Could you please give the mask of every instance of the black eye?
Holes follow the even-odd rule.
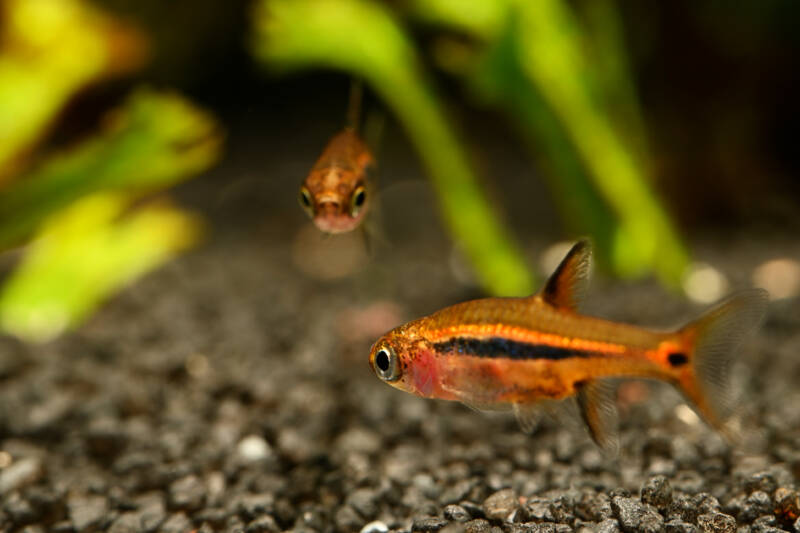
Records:
[[[302,207],[311,214],[313,214],[313,204],[310,191],[304,186],[300,190],[299,197],[299,201]]]
[[[352,217],[357,216],[361,209],[364,205],[366,201],[366,191],[364,186],[358,186],[354,191],[351,200],[351,204],[350,213]]]
[[[375,355],[374,362],[377,375],[384,381],[395,381],[400,378],[400,369],[398,359],[393,349],[388,346],[383,346]]]

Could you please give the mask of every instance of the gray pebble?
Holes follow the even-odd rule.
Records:
[[[92,529],[98,527],[106,516],[108,511],[106,498],[99,496],[93,496],[91,497],[77,497],[70,500],[67,505],[69,517],[76,531],[80,532]]]
[[[597,526],[597,533],[620,533],[620,528],[619,523],[616,519],[611,518],[601,521]]]
[[[642,486],[641,493],[641,501],[646,504],[650,504],[660,511],[665,511],[668,507],[672,500],[672,489],[670,484],[666,477],[662,476],[653,476]]]
[[[117,517],[112,523],[108,531],[110,533],[138,533],[140,530],[140,520],[138,514],[131,512],[126,512]]]
[[[448,522],[442,518],[434,517],[416,517],[413,519],[411,531],[414,532],[434,532],[438,531],[446,526]]]
[[[466,480],[459,481],[445,489],[440,496],[441,503],[446,504],[453,504],[465,499],[478,482],[474,479],[464,479]]]
[[[546,521],[551,522],[555,520],[551,507],[551,503],[549,500],[540,498],[531,498],[525,503],[523,521],[534,521],[541,522]]]
[[[478,504],[468,500],[464,500],[459,503],[460,506],[467,511],[472,518],[486,518],[482,506]]]
[[[336,526],[339,531],[355,531],[359,529],[363,526],[365,521],[352,507],[345,505],[336,510],[334,517],[334,521]]]
[[[381,521],[373,521],[363,526],[359,533],[388,533],[389,529],[385,523]]]
[[[663,531],[664,527],[664,521],[662,516],[651,507],[643,504],[637,499],[617,496],[613,498],[611,503],[612,509],[619,522],[622,529],[625,533],[634,532],[654,532]]]
[[[243,495],[236,500],[235,506],[236,512],[243,516],[244,519],[250,521],[264,514],[272,514],[276,508],[274,496],[270,493],[264,493],[260,494],[249,494]]]
[[[177,480],[172,483],[169,488],[168,502],[170,509],[193,511],[201,508],[205,502],[206,494],[206,488],[202,481],[196,476],[190,475]]]
[[[685,522],[679,519],[675,519],[670,521],[665,524],[665,529],[666,533],[695,533],[697,530],[696,526],[690,523]]]
[[[28,500],[23,498],[19,493],[15,492],[10,495],[3,504],[3,509],[8,518],[13,525],[20,526],[34,522],[40,517],[38,510],[34,508]]]
[[[447,520],[461,523],[469,521],[471,518],[470,514],[463,507],[459,505],[452,504],[448,505],[444,509],[444,516]]]
[[[159,530],[160,533],[185,533],[193,529],[192,523],[184,513],[180,512],[172,515],[162,524]]]
[[[371,520],[377,516],[378,508],[376,501],[377,499],[377,495],[373,489],[358,489],[347,495],[346,503],[356,511],[360,516],[366,520]]]
[[[474,519],[465,523],[465,529],[466,533],[489,533],[492,528],[490,523],[485,519],[478,518],[480,519]]]
[[[740,521],[748,523],[753,521],[760,516],[772,512],[773,506],[769,495],[762,491],[758,490],[751,493],[744,501],[741,509],[738,515]]]
[[[4,495],[31,483],[35,482],[42,474],[43,469],[41,460],[35,457],[28,457],[13,462],[8,466],[4,468],[0,468],[0,496]]]
[[[519,502],[515,492],[511,489],[504,489],[493,494],[486,499],[483,504],[483,509],[486,516],[489,520],[503,521],[507,520],[510,515],[519,508]]]
[[[748,478],[744,480],[743,486],[745,491],[749,493],[756,491],[762,491],[768,494],[772,494],[777,489],[778,485],[776,480],[772,473],[767,471],[761,471],[752,475]]]
[[[272,516],[268,515],[263,515],[248,523],[245,529],[245,533],[279,533],[281,530]]]
[[[701,530],[706,533],[734,533],[736,530],[736,522],[733,516],[717,512],[708,512],[697,517],[698,524]]]

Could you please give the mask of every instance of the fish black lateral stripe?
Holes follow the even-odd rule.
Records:
[[[601,353],[594,351],[581,350],[544,344],[539,344],[516,341],[501,337],[494,337],[483,339],[464,337],[457,337],[433,344],[433,348],[440,353],[454,352],[460,355],[464,355],[480,357],[487,357],[506,358],[516,360],[546,359],[551,360],[558,360],[579,357],[592,357],[601,355]]]

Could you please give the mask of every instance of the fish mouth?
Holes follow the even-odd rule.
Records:
[[[326,215],[318,216],[314,218],[314,223],[321,231],[332,234],[346,233],[355,229],[358,225],[360,221],[360,217],[353,218],[347,215],[328,214]]]

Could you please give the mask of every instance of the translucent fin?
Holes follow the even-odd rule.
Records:
[[[544,301],[556,307],[569,309],[574,311],[578,310],[587,289],[591,267],[591,245],[588,240],[584,239],[579,241],[573,246],[548,280],[539,295]]]
[[[363,94],[363,83],[361,79],[351,79],[347,112],[346,114],[347,126],[348,127],[355,131],[359,131],[361,118],[361,110]]]
[[[460,400],[464,405],[474,410],[479,412],[494,411],[507,411],[511,409],[510,405],[506,403],[496,403],[484,402],[473,400],[468,401]]]
[[[615,401],[615,388],[611,381],[605,380],[594,380],[580,385],[578,389],[577,399],[582,417],[594,442],[609,456],[616,456],[619,449],[617,411]]]
[[[678,372],[677,378],[684,393],[693,403],[696,410],[714,427],[725,432],[724,420],[731,414],[732,402],[729,384],[730,363],[737,349],[747,334],[758,327],[766,311],[768,302],[768,293],[761,289],[749,289],[735,294],[719,304],[703,316],[678,331],[690,351],[688,368]]]
[[[533,432],[538,426],[542,416],[542,412],[537,404],[513,404],[513,411],[522,431],[529,434]]]

